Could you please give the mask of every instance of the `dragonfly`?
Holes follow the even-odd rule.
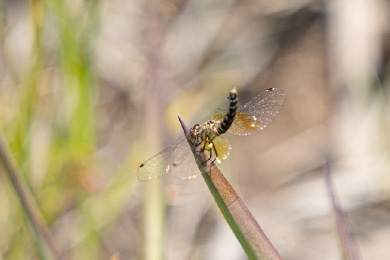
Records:
[[[191,129],[188,137],[195,146],[201,146],[203,151],[209,152],[209,159],[219,164],[228,157],[232,148],[229,140],[222,135],[227,131],[234,135],[243,136],[247,136],[258,132],[266,128],[273,120],[277,115],[285,99],[285,94],[277,88],[269,88],[264,91],[242,106],[238,101],[238,95],[235,89],[231,90],[228,97],[220,107],[211,113],[210,119],[201,125],[196,123]],[[185,135],[177,140],[170,146],[147,160],[138,167],[137,174],[139,181],[146,181],[155,179],[168,174],[173,174],[176,178],[189,180],[196,178],[200,173]]]

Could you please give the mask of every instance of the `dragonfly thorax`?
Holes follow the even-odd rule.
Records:
[[[202,144],[203,142],[212,143],[212,140],[218,136],[219,134],[218,129],[219,125],[220,127],[221,121],[215,120],[208,120],[202,125],[197,124],[193,126],[190,130],[190,138],[194,145],[196,146]]]

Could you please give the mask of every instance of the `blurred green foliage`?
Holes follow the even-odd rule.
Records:
[[[68,232],[73,232],[72,236],[80,237],[78,244],[72,245],[72,256],[76,259],[98,259],[101,242],[101,227],[114,220],[126,199],[131,178],[124,179],[125,173],[118,171],[116,176],[103,186],[99,181],[99,173],[94,168],[94,155],[96,147],[96,129],[97,83],[91,63],[94,53],[90,46],[98,29],[99,1],[81,1],[77,7],[66,1],[55,1],[30,1],[26,7],[28,11],[27,25],[31,27],[32,38],[28,60],[18,61],[27,67],[26,71],[17,75],[13,104],[14,112],[4,106],[1,110],[1,129],[6,137],[7,142],[28,186],[37,201],[42,214],[48,225],[51,226],[68,212],[73,212],[75,222]],[[0,228],[2,232],[0,243],[0,254],[9,259],[29,259],[38,253],[33,245],[36,238],[32,232],[12,188],[7,187],[7,197],[0,193],[1,211]],[[2,24],[4,38],[6,36],[9,17],[3,3],[2,13],[4,17]],[[52,46],[47,46],[47,38],[51,38]],[[9,186],[8,182],[3,182],[2,187]],[[8,204],[3,201],[11,199]]]

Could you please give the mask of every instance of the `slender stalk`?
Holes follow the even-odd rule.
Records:
[[[208,160],[206,155],[200,151],[200,147],[194,147],[191,141],[187,138],[189,144],[193,152],[196,161],[204,179],[217,204],[226,220],[242,246],[246,253],[249,259],[282,259],[278,253],[245,204],[234,189],[215,165]],[[185,135],[188,136],[189,130],[179,116],[179,120],[183,128]]]
[[[31,224],[39,238],[45,243],[51,254],[53,259],[60,259],[59,255],[53,241],[51,233],[38,213],[37,207],[35,202],[20,178],[21,175],[11,157],[6,146],[2,135],[0,135],[0,160],[5,170],[5,172],[8,176],[18,196]]]
[[[161,55],[162,41],[165,31],[164,25],[154,11],[154,6],[146,1],[145,6],[149,19],[146,37],[148,60],[148,66],[147,73],[148,77],[147,88],[145,103],[145,129],[147,129],[149,138],[146,142],[148,143],[148,147],[161,143],[161,138],[162,132],[157,125],[161,125],[161,117],[160,112],[163,107],[161,96],[164,92],[165,88],[161,75]],[[144,259],[149,260],[159,260],[164,258],[164,247],[165,221],[165,202],[163,199],[163,187],[160,179],[146,184],[145,195],[145,235]]]
[[[331,176],[331,170],[329,161],[326,165],[326,170],[325,174],[326,180],[326,185],[330,201],[331,201],[336,220],[338,233],[339,235],[342,247],[344,259],[349,260],[353,260],[360,259],[358,252],[357,246],[353,237],[349,229],[348,221],[347,220],[343,213],[337,198],[336,194],[334,193],[334,189]]]

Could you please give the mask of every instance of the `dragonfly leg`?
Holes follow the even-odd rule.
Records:
[[[207,141],[208,140],[204,141],[204,144],[202,150],[201,148],[201,152],[204,152],[206,148],[206,145]]]
[[[206,145],[207,141],[204,141],[204,144],[200,151],[197,151],[198,154],[203,153],[206,149]],[[198,146],[201,144],[197,145]]]
[[[212,144],[213,147],[214,145],[214,144],[208,140],[207,140],[203,143],[205,143],[202,149],[202,153],[203,152],[206,150],[210,151],[209,152],[209,158],[202,163],[202,165],[204,165],[209,161],[211,160],[212,156],[212,148],[207,148],[206,145],[207,143]]]
[[[214,144],[215,143],[211,143],[213,144],[214,154],[215,152],[215,158],[214,159],[211,163],[213,164],[218,158],[218,153],[216,148]],[[210,148],[210,152],[211,154],[211,150]],[[211,156],[210,154],[210,158],[211,160]]]
[[[209,157],[207,161],[211,160],[212,156],[212,149],[210,149],[209,152]],[[215,151],[215,149],[214,144],[211,142],[210,141],[210,145],[211,143]]]
[[[198,152],[199,154],[204,152],[206,149],[207,139],[206,141],[205,139],[204,144],[201,150]],[[201,164],[203,165],[207,163],[209,159],[205,161]]]
[[[214,144],[211,140],[210,142],[208,143],[212,145],[212,148],[208,149],[209,153],[209,158],[202,164],[204,164],[211,160],[212,158],[212,152],[214,149],[215,157],[212,161],[211,164],[213,164],[218,158],[218,153]]]

